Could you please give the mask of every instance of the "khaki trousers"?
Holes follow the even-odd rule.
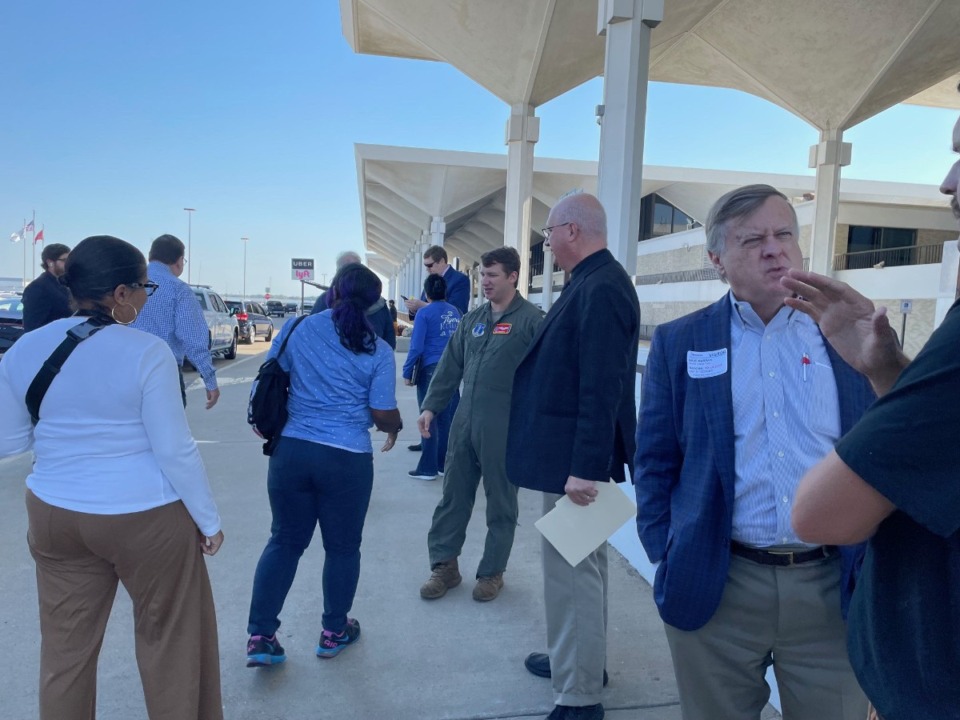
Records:
[[[764,678],[768,666],[773,665],[782,704],[783,720],[862,720],[867,714],[867,701],[854,676],[846,651],[846,625],[840,614],[840,557],[788,567],[763,565],[732,555],[728,578],[718,610],[706,625],[692,633],[664,624],[676,674],[683,720],[758,720],[771,692]]]
[[[601,703],[602,678],[606,663],[607,595],[608,583],[606,542],[573,568],[553,547],[549,542],[542,539],[542,554],[548,654],[550,658],[552,680],[556,705],[585,706]],[[562,495],[543,493],[543,514],[550,511]]]
[[[94,720],[96,712],[96,682],[98,657],[119,580],[133,601],[136,655],[150,720],[222,720],[217,629],[212,593],[196,527],[181,501],[142,512],[116,515],[97,515],[70,511],[44,503],[27,490],[26,501],[29,522],[28,543],[36,564],[41,633],[40,720]]]

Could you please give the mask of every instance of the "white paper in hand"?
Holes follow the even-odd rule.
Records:
[[[534,525],[571,566],[576,566],[588,555],[595,550],[626,522],[636,516],[636,504],[612,482],[596,482],[598,494],[594,502],[587,506],[577,506],[566,495],[560,499],[552,510],[537,521]]]

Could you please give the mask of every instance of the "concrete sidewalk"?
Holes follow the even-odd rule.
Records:
[[[406,446],[417,440],[415,389],[399,385],[398,396],[405,427],[393,452],[375,455],[375,488],[365,528],[361,577],[352,615],[362,624],[362,640],[333,660],[319,660],[313,653],[320,630],[322,549],[318,536],[305,554],[282,616],[280,637],[288,655],[287,663],[273,668],[245,668],[246,619],[254,569],[269,532],[270,518],[265,483],[267,460],[244,420],[249,384],[263,356],[252,356],[218,367],[223,396],[214,410],[203,411],[200,391],[190,388],[188,414],[207,466],[224,523],[225,543],[219,555],[208,560],[217,604],[225,717],[238,720],[283,720],[295,718],[340,718],[422,720],[541,718],[553,708],[550,682],[528,674],[522,658],[545,647],[539,537],[532,524],[539,517],[540,495],[521,490],[519,527],[503,593],[496,601],[482,605],[471,599],[472,580],[483,542],[483,497],[481,492],[460,563],[465,582],[437,602],[420,599],[418,589],[429,573],[425,538],[441,488],[439,482],[414,481],[406,475],[418,459]],[[647,584],[617,552],[611,550],[608,666],[610,681],[603,700],[610,720],[673,720],[680,717],[677,693],[664,634]],[[5,609],[0,622],[5,639],[17,644],[2,673],[3,719],[35,719],[39,637],[33,563],[25,544],[24,479],[29,470],[28,456],[0,462],[0,540],[2,544],[0,602]],[[146,717],[134,654],[130,602],[121,588],[100,657],[99,720],[135,720]],[[378,451],[383,435],[374,436]],[[777,717],[770,707],[764,717]]]

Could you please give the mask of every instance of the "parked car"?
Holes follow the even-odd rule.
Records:
[[[268,342],[272,340],[274,325],[265,308],[256,302],[244,300],[227,300],[226,305],[237,320],[240,339],[244,342],[251,344],[255,343],[258,337],[262,337]]]
[[[307,315],[311,314],[314,306],[314,302],[307,301],[303,304],[301,312],[302,315]]]
[[[0,356],[13,345],[16,340],[24,334],[23,323],[23,306],[22,299],[18,296],[11,296],[7,297],[0,297]]]
[[[276,300],[269,300],[265,303],[265,307],[269,316],[284,317],[286,313],[285,305],[281,302]]]
[[[221,297],[207,286],[191,285],[192,289],[203,311],[208,326],[211,355],[221,354],[226,359],[235,359],[237,352],[237,345],[239,334],[238,320],[232,315]]]
[[[299,304],[295,302],[288,302],[284,307],[286,313],[297,313],[299,308]]]

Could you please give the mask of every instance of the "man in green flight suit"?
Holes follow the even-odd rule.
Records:
[[[465,315],[443,354],[422,404],[418,425],[421,435],[427,438],[434,415],[444,409],[462,380],[464,388],[450,431],[441,499],[435,511],[427,540],[432,573],[419,592],[424,599],[437,599],[461,582],[458,561],[482,475],[486,500],[487,537],[472,598],[481,602],[495,600],[503,586],[503,575],[512,547],[518,515],[517,487],[508,480],[505,469],[505,456],[514,372],[544,317],[541,311],[516,291],[521,261],[515,248],[501,247],[482,255],[481,285],[487,302]]]

